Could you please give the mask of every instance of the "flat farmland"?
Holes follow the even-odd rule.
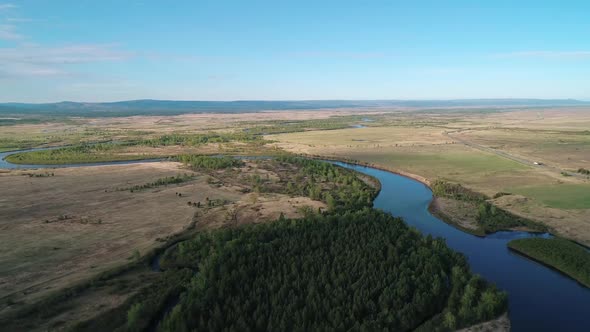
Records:
[[[468,141],[488,147],[510,153],[510,154],[565,169],[575,171],[579,168],[590,167],[590,131],[566,131],[544,130],[514,129],[504,129],[474,130],[470,130],[458,133],[453,135]]]
[[[560,209],[590,209],[590,184],[559,184],[561,185],[539,186],[517,187],[513,188],[512,192],[520,194],[529,197],[534,197],[545,205],[549,207]]]
[[[445,136],[442,128],[382,127],[284,134],[268,136],[268,139],[278,141],[277,146],[296,153],[304,153],[354,159],[420,175],[431,180],[439,178],[460,182],[468,186],[472,186],[492,195],[505,187],[502,179],[496,183],[488,181],[493,177],[506,179],[508,177],[521,178],[530,173],[531,168],[516,162],[455,143]],[[534,179],[521,181],[523,185],[539,178],[533,174]]]
[[[514,194],[498,200],[497,204],[518,215],[540,221],[556,229],[557,232],[584,243],[590,243],[590,201],[587,196],[590,191],[590,185],[586,179],[574,177],[565,177],[557,172],[539,167],[529,166],[507,158],[462,144],[445,135],[449,127],[420,127],[392,126],[387,127],[333,130],[283,134],[266,136],[267,138],[276,141],[275,145],[288,151],[340,158],[348,158],[365,162],[403,173],[416,175],[427,180],[443,179],[458,183],[491,197],[500,192],[509,192]],[[477,122],[484,121],[474,116],[469,121]],[[507,114],[503,114],[503,121],[506,121]]]

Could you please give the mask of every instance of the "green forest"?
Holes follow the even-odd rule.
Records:
[[[508,243],[509,248],[541,262],[554,268],[570,276],[586,286],[590,288],[590,256],[585,248],[571,241],[561,238],[543,239],[545,238],[529,238],[514,240]]]
[[[374,331],[379,330],[409,331],[428,324],[435,330],[450,330],[494,318],[505,311],[507,306],[506,295],[470,272],[465,258],[447,247],[443,240],[424,237],[398,219],[379,211],[367,208],[359,211],[328,215],[315,214],[300,220],[280,220],[273,223],[202,233],[168,251],[163,258],[163,267],[167,269],[191,269],[196,272],[176,306],[159,326],[159,331],[177,331],[342,330]]]

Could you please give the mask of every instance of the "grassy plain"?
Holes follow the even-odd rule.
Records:
[[[416,175],[426,181],[442,179],[458,183],[491,197],[500,192],[506,192],[514,194],[492,200],[495,204],[520,216],[545,223],[563,235],[590,245],[590,183],[586,177],[562,176],[560,169],[571,171],[581,167],[587,167],[590,159],[590,141],[587,129],[590,125],[590,109],[539,109],[534,110],[515,110],[508,112],[471,113],[451,112],[417,113],[405,112],[375,116],[382,127],[290,133],[266,136],[279,147],[291,152],[357,160],[393,170]],[[532,162],[524,163],[496,154],[495,149]],[[486,151],[462,143],[454,137],[492,148]],[[538,161],[552,167],[534,166],[532,161]]]
[[[216,114],[189,114],[169,116],[140,116],[88,118],[78,117],[55,119],[48,119],[43,117],[32,123],[17,123],[13,125],[0,125],[0,151],[5,151],[43,146],[67,145],[88,142],[106,141],[110,140],[121,141],[141,138],[143,139],[173,133],[195,134],[216,131],[222,132],[247,130],[251,128],[274,128],[279,124],[286,125],[290,123],[302,128],[312,128],[315,121],[325,121],[337,117],[341,119],[336,121],[343,125],[360,123],[358,110],[343,109],[339,110],[316,110],[289,112],[283,111],[273,111],[254,113]],[[362,112],[363,116],[368,116],[384,113],[378,109]]]
[[[191,196],[217,196],[236,200],[240,196],[230,191],[210,188],[203,177],[197,177],[194,182],[177,188],[173,186],[148,192],[132,193],[116,190],[117,187],[136,185],[184,172],[176,163],[148,163],[133,165],[84,168],[54,169],[52,177],[28,177],[29,171],[15,171],[0,175],[3,190],[0,203],[1,225],[2,229],[0,245],[0,297],[5,298],[9,297],[16,302],[38,296],[127,261],[136,249],[142,254],[157,243],[157,239],[180,231],[191,222],[194,212],[175,192],[180,190]]]
[[[512,189],[512,192],[528,197],[532,197],[549,207],[560,209],[590,209],[590,184],[562,184],[558,185],[533,186],[527,187],[516,187]]]
[[[274,193],[249,193],[252,189],[251,176],[258,176],[269,181],[278,180],[279,175],[267,167],[262,170],[256,162],[246,162],[241,168],[231,171],[194,172],[175,162],[150,163],[59,169],[51,169],[52,176],[32,177],[36,174],[50,175],[46,170],[6,171],[0,173],[0,184],[3,189],[0,199],[0,229],[0,317],[41,299],[47,295],[88,279],[110,269],[132,262],[159,245],[168,238],[191,227],[202,229],[225,227],[229,224],[251,223],[277,219],[281,213],[290,218],[301,217],[305,206],[314,211],[326,207],[324,203],[304,197],[295,197]],[[85,304],[75,310],[88,310],[78,314],[84,317],[90,311],[103,311],[124,300],[128,294]],[[165,185],[133,191],[119,189],[143,185],[181,174],[194,175],[193,179],[177,184]],[[100,290],[94,290],[86,295],[90,298],[100,297]],[[196,202],[200,202],[201,207],[195,207]]]
[[[473,186],[483,182],[484,177],[510,177],[518,178],[528,173],[531,168],[513,161],[490,154],[478,151],[460,144],[454,144],[442,135],[443,130],[438,128],[385,127],[375,128],[351,129],[315,132],[297,133],[267,136],[269,139],[278,141],[277,146],[296,153],[317,154],[338,157],[345,157],[384,166],[392,167],[404,171],[421,175],[431,179],[440,178],[460,182],[468,186]],[[504,188],[503,184],[490,182],[488,178],[483,188],[485,192],[492,195]]]

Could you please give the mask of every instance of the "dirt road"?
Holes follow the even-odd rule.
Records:
[[[469,130],[467,129],[460,129],[462,130],[450,131],[446,131],[442,133],[452,139],[460,143],[473,148],[483,151],[495,154],[495,155],[506,158],[525,165],[538,168],[543,169],[549,170],[561,174],[567,174],[567,176],[571,176],[580,178],[584,178],[587,176],[580,174],[571,172],[554,166],[548,165],[544,163],[540,164],[538,162],[526,159],[516,156],[510,154],[503,151],[484,146],[458,137],[452,134],[458,133],[462,131]]]

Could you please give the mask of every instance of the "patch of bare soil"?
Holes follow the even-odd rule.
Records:
[[[461,201],[450,198],[440,197],[435,197],[431,205],[431,211],[437,214],[441,214],[450,218],[452,222],[463,228],[471,230],[477,230],[479,227],[477,223],[477,210],[471,202]]]
[[[507,312],[497,319],[482,323],[466,328],[456,331],[459,332],[509,332],[511,327],[510,321]]]

